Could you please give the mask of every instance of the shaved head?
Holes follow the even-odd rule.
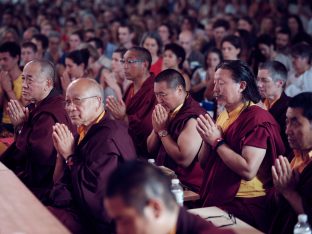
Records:
[[[98,82],[93,79],[87,78],[81,78],[76,80],[75,80],[72,82],[70,84],[67,89],[67,91],[70,89],[79,89],[81,95],[88,96],[96,96],[101,97],[102,102],[104,98],[104,93],[102,88]]]

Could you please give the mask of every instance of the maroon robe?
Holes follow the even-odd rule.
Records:
[[[108,177],[117,166],[125,161],[136,159],[136,152],[131,138],[128,133],[125,124],[119,121],[112,120],[106,115],[98,123],[93,125],[82,140],[76,147],[73,155],[73,164],[69,170],[67,166],[63,177],[55,185],[51,194],[52,205],[61,209],[49,209],[73,232],[77,233],[77,224],[85,227],[87,233],[109,233],[113,230],[110,221],[103,207],[103,196],[105,192]],[[85,231],[79,230],[80,233]]]
[[[279,193],[277,203],[272,207],[277,208],[270,211],[275,215],[269,233],[274,234],[292,234],[294,226],[297,222],[297,214],[290,205],[288,201]],[[302,200],[304,211],[304,213],[308,215],[308,220],[311,227],[312,227],[312,198],[311,200],[312,194],[312,163],[310,162],[303,171],[300,175],[298,184],[297,185],[296,190],[299,194]]]
[[[223,209],[225,209],[257,228],[264,229],[266,224],[265,204],[267,196],[252,198],[235,198],[239,188],[242,178],[228,167],[217,154],[215,151],[211,151],[204,168],[204,177],[201,189],[201,197],[203,201],[203,206],[218,206]],[[224,139],[226,143],[232,150],[241,155],[242,148],[247,145],[267,149],[265,156],[257,174],[258,178],[263,184],[267,194],[269,194],[273,186],[271,171],[271,167],[278,156],[284,153],[284,146],[280,134],[279,126],[271,115],[265,110],[257,106],[252,106],[245,109],[239,116],[236,121],[230,125],[224,134]]]
[[[150,158],[147,148],[147,139],[149,135],[153,129],[152,124],[152,113],[155,106],[157,102],[156,98],[154,94],[154,77],[150,76],[143,84],[142,86],[132,98],[131,96],[131,92],[133,89],[133,84],[130,85],[125,93],[124,98],[126,105],[126,113],[128,117],[129,125],[129,133],[132,138],[136,148],[138,156],[146,158]]]
[[[279,124],[281,132],[281,136],[285,146],[286,152],[285,150],[285,154],[286,155],[290,162],[293,157],[293,152],[288,142],[286,132],[286,113],[288,106],[289,101],[291,98],[289,97],[283,92],[281,96],[273,105],[269,110],[269,111],[273,116],[275,119]]]
[[[195,192],[199,192],[200,187],[202,183],[203,172],[200,166],[198,160],[197,155],[192,162],[191,165],[186,168],[179,165],[167,154],[163,145],[161,145],[158,154],[156,161],[157,165],[163,165],[169,168],[175,172],[183,185],[185,185]],[[199,105],[192,97],[188,96],[185,101],[182,107],[178,112],[174,118],[169,122],[168,128],[168,132],[174,141],[176,142],[180,134],[184,128],[188,120],[192,118],[196,119],[200,114],[204,114],[207,112],[202,108]]]
[[[52,126],[56,123],[65,123],[71,130],[75,131],[73,126],[64,108],[64,99],[53,89],[48,96],[42,101],[30,112],[28,120],[23,125],[21,129],[17,134],[14,142],[3,154],[0,159],[7,167],[11,169],[28,188],[43,202],[47,200],[50,191],[53,185],[53,174],[55,166],[57,153],[54,147],[52,139]]]

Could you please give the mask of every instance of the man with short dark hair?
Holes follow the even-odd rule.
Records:
[[[79,136],[75,137],[64,124],[56,124],[53,128],[53,142],[59,156],[57,160],[57,166],[54,175],[55,184],[51,194],[52,206],[50,209],[73,233],[111,233],[112,225],[106,213],[102,206],[103,195],[106,189],[107,181],[109,175],[116,167],[126,161],[136,159],[136,154],[135,149],[127,128],[124,123],[110,119],[107,113],[104,109],[103,100],[103,88],[93,79],[84,78],[73,81],[68,87],[66,93],[65,108],[73,124],[77,125]]]
[[[260,65],[258,70],[257,83],[258,88],[261,96],[262,96],[265,107],[273,116],[279,125],[282,138],[286,149],[285,154],[291,161],[293,156],[293,152],[288,143],[286,133],[285,134],[286,126],[286,112],[290,98],[284,93],[284,89],[286,84],[287,76],[287,70],[285,66],[281,63],[277,61],[268,61]]]
[[[37,55],[37,45],[32,42],[25,42],[22,44],[21,51],[21,66],[23,66],[29,62],[35,59],[36,59]]]
[[[173,69],[167,69],[157,75],[154,84],[154,91],[158,104],[155,106],[152,117],[152,122],[153,128],[147,140],[148,151],[152,154],[157,154],[156,163],[167,167],[176,173],[182,184],[194,191],[198,193],[202,182],[203,173],[198,161],[197,156],[201,146],[202,140],[196,128],[196,119],[200,114],[204,114],[205,110],[185,91],[185,81],[182,75],[177,71]]]
[[[9,100],[13,99],[14,100],[18,100],[22,101],[22,80],[21,71],[19,67],[19,63],[21,54],[21,48],[17,43],[13,42],[4,42],[0,47],[0,64],[1,68],[0,77],[1,92],[0,97],[0,104],[2,101],[2,110],[3,114],[1,124],[2,128],[2,132],[4,135],[7,131],[12,133],[14,130],[7,112],[7,107]]]
[[[1,161],[16,174],[19,178],[42,202],[46,202],[50,191],[53,185],[53,176],[56,160],[56,151],[53,145],[52,136],[52,126],[56,123],[62,123],[68,126],[72,131],[74,129],[70,122],[69,118],[64,109],[64,98],[54,89],[55,77],[55,72],[54,68],[50,62],[43,60],[33,60],[24,67],[22,75],[23,82],[22,91],[23,98],[31,104],[26,107],[22,106],[17,100],[11,100],[8,105],[8,112],[12,123],[15,127],[15,141],[4,153],[0,158]]]
[[[156,99],[153,92],[154,78],[149,71],[151,65],[152,59],[149,51],[142,47],[133,47],[125,53],[121,61],[124,67],[124,72],[126,79],[133,82],[127,89],[122,100],[117,100],[111,96],[106,99],[106,106],[115,119],[119,119],[128,123],[129,128],[129,132],[134,142],[139,157],[150,158],[146,144],[146,140],[153,128],[152,125],[152,112],[156,103]]]
[[[115,221],[117,234],[135,234],[144,233],[155,234],[153,233],[161,234],[176,233],[180,234],[201,233],[232,233],[231,231],[223,230],[219,230],[210,223],[202,219],[198,216],[189,213],[183,208],[178,206],[173,195],[170,190],[171,185],[169,179],[159,170],[155,167],[143,162],[132,162],[124,164],[115,170],[109,178],[106,194],[104,200],[105,207],[110,217]]]
[[[118,28],[118,34],[119,46],[128,49],[132,48],[134,46],[133,42],[135,35],[133,27],[128,24],[121,24]]]
[[[272,173],[274,186],[278,194],[277,207],[273,207],[275,217],[272,223],[271,228],[269,233],[276,234],[280,233],[287,234],[293,233],[293,228],[297,221],[297,215],[304,213],[308,215],[308,220],[311,226],[312,220],[312,206],[311,202],[312,186],[312,165],[311,161],[312,153],[312,92],[305,92],[297,95],[290,100],[286,115],[287,119],[286,132],[288,139],[290,145],[295,152],[295,156],[290,164],[286,157],[281,156],[276,160],[275,164],[272,168]]]

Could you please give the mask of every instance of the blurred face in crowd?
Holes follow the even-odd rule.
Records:
[[[289,45],[289,41],[290,39],[288,34],[281,33],[277,33],[276,38],[276,48],[279,49],[284,49]]]
[[[163,62],[164,68],[169,69],[167,68],[177,69],[178,67],[179,62],[179,58],[177,57],[175,53],[174,53],[170,50],[166,50],[165,52],[164,50],[163,58]]]
[[[0,52],[0,62],[1,70],[6,71],[11,71],[18,63],[19,57],[12,57],[9,52]]]
[[[72,81],[73,80],[74,80],[82,77],[84,73],[84,65],[82,64],[79,65],[75,63],[74,62],[72,59],[68,58],[66,58],[65,61],[66,70],[68,73]]]
[[[238,29],[243,29],[249,32],[253,31],[252,30],[252,25],[249,24],[249,22],[243,19],[239,19],[238,24]]]
[[[207,61],[206,61],[209,68],[214,68],[212,69],[216,68],[217,65],[221,62],[220,58],[218,54],[213,52],[210,52],[207,57]]]
[[[131,43],[133,36],[134,35],[130,32],[128,27],[124,27],[120,26],[118,29],[118,36],[119,42],[123,45],[129,43]]]
[[[213,30],[213,35],[216,41],[221,41],[226,35],[226,29],[223,27],[218,27],[214,29]]]
[[[169,29],[166,27],[168,26],[162,25],[158,27],[158,33],[163,43],[164,44],[168,43],[170,40],[169,36],[170,37]]]
[[[240,49],[235,47],[234,45],[227,41],[224,41],[222,44],[222,52],[224,60],[237,60],[238,58],[239,52],[240,54]]]
[[[33,50],[32,48],[28,47],[22,47],[21,50],[21,58],[24,63],[25,64],[36,58],[36,54]]]
[[[112,56],[112,62],[111,66],[112,72],[116,74],[117,72],[118,76],[124,76],[124,72],[123,63],[122,65],[120,61],[122,58],[121,53],[117,52],[114,52]]]
[[[308,151],[312,150],[312,125],[311,121],[307,118],[303,116],[303,109],[301,108],[293,108],[289,107],[287,110],[286,115],[286,133],[288,137],[288,140],[289,144],[292,148],[297,150]]]
[[[148,37],[147,37],[144,42],[143,45],[144,49],[145,48],[151,53],[152,57],[155,56],[157,56],[158,48],[159,50],[157,42],[154,38]]]
[[[75,34],[71,34],[69,39],[70,51],[77,50],[79,45],[81,44],[81,40],[79,36]]]
[[[261,53],[266,59],[270,59],[271,57],[271,52],[273,48],[273,47],[274,46],[270,47],[268,45],[261,43],[258,45],[258,47]]]
[[[298,55],[292,55],[292,63],[297,75],[301,75],[302,74],[307,70],[310,68],[309,61],[308,63],[308,59],[307,57],[303,57]]]
[[[179,36],[179,42],[180,44],[184,49],[187,54],[191,52],[192,48],[193,36],[191,32],[189,31],[184,31],[186,32],[181,32]]]

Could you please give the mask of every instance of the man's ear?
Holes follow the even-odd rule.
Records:
[[[150,210],[152,211],[152,215],[156,218],[162,217],[161,216],[163,213],[165,208],[163,202],[161,200],[157,199],[150,199],[147,205]]]
[[[245,81],[241,81],[240,84],[240,91],[243,92],[246,88],[247,85]]]

